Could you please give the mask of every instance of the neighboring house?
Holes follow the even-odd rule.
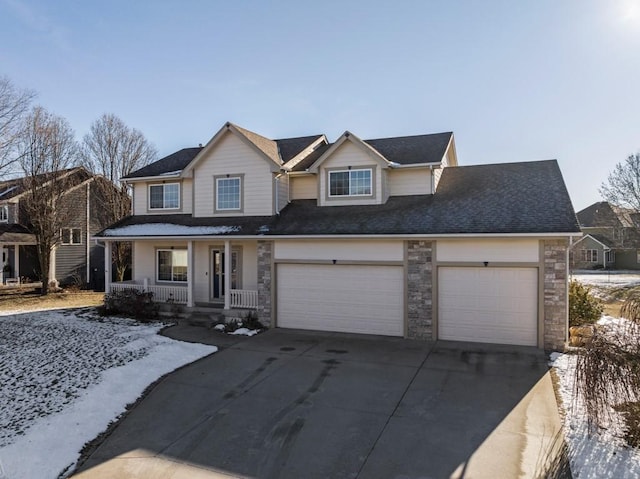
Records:
[[[597,202],[576,214],[584,236],[573,244],[571,251],[571,269],[640,269],[640,214],[634,210],[613,205],[607,202]]]
[[[96,289],[104,288],[104,250],[92,240],[91,236],[104,228],[107,224],[102,218],[105,205],[100,196],[94,191],[96,182],[106,182],[103,178],[91,174],[79,167],[65,170],[63,177],[68,187],[58,207],[65,209],[68,220],[60,232],[60,241],[52,253],[50,269],[50,281],[57,281],[62,285],[76,284],[82,286],[88,284]],[[24,210],[24,203],[28,197],[24,177],[0,182],[0,248],[2,252],[3,269],[2,282],[39,281],[39,264],[36,247],[36,238],[30,231],[30,221]],[[37,178],[44,184],[47,180],[47,175],[42,175]]]
[[[331,144],[324,135],[271,140],[227,122],[204,147],[183,149],[123,178],[133,189],[133,214],[97,235],[104,243],[107,258],[112,240],[133,241],[133,282],[108,284],[109,291],[133,288],[151,290],[160,302],[168,299],[188,306],[218,304],[226,309],[255,308],[266,326],[397,336],[428,340],[442,339],[530,345],[549,349],[562,348],[567,336],[567,252],[570,238],[582,235],[556,160],[459,167],[452,132],[364,141],[347,131]]]

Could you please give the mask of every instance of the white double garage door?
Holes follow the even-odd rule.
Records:
[[[297,264],[281,263],[276,266],[277,283],[277,327],[395,336],[405,336],[405,278],[404,267],[383,265]],[[438,267],[437,281],[438,339],[536,346],[538,339],[538,269],[518,267],[447,267]]]

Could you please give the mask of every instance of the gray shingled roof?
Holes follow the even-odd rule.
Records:
[[[18,224],[0,224],[0,244],[5,243],[14,243],[18,242],[29,243],[35,243],[36,241],[35,237],[25,226]]]
[[[433,134],[367,140],[363,140],[376,150],[389,161],[404,165],[426,163],[435,163],[441,161],[446,151],[448,145],[452,136],[452,132],[445,132]]]
[[[557,162],[546,161],[445,168],[435,195],[424,195],[391,197],[383,205],[360,205],[333,207],[319,207],[316,200],[294,200],[276,217],[241,217],[193,218],[188,215],[161,215],[129,217],[111,228],[133,224],[170,223],[188,226],[229,226],[238,228],[231,235],[255,235],[268,236],[291,235],[359,235],[424,234],[553,233],[579,233],[580,229]]]
[[[167,172],[179,171],[185,168],[196,156],[202,149],[204,147],[193,147],[191,148],[185,148],[152,163],[123,177],[122,179],[149,177],[169,173]]]
[[[314,142],[324,135],[312,135],[314,136],[309,136],[293,138],[288,138],[275,140],[278,147],[278,150],[283,163],[286,163],[296,156]]]

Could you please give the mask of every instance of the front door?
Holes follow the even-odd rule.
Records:
[[[225,294],[225,254],[223,249],[212,249],[211,256],[211,277],[210,281],[211,285],[211,299],[218,301],[224,300]],[[232,250],[231,263],[231,289],[238,289],[239,278],[238,276],[239,266],[239,252]]]

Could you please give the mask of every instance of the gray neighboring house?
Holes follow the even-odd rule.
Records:
[[[124,240],[133,242],[133,280],[112,284],[109,266],[105,274],[107,291],[137,289],[153,292],[155,299],[189,306],[217,306],[232,314],[234,310],[254,309],[265,326],[394,336],[427,340],[439,339],[525,345],[549,349],[562,349],[568,334],[568,250],[571,239],[581,237],[580,228],[556,160],[459,167],[452,132],[363,140],[347,131],[331,143],[324,134],[273,140],[227,122],[204,147],[183,149],[123,178],[133,189],[133,214],[96,235],[104,244],[108,259],[112,242]]]
[[[597,202],[577,213],[577,217],[584,236],[573,244],[571,250],[571,269],[611,269],[634,270],[640,269],[640,214],[634,210],[616,206],[607,202]]]
[[[94,186],[96,181],[105,182],[103,178],[91,174],[81,167],[65,170],[64,175],[69,186],[58,207],[67,210],[68,222],[60,232],[59,242],[51,255],[50,279],[58,281],[63,286],[74,284],[99,290],[104,288],[104,250],[92,240],[91,236],[107,226],[106,220],[101,219],[104,208],[104,202]],[[36,238],[29,230],[30,222],[22,206],[26,200],[25,182],[22,177],[0,182],[0,253],[2,261],[2,270],[0,278],[2,284],[15,284],[21,282],[39,281],[39,265],[36,246]],[[42,175],[41,180],[46,182],[46,175]]]

